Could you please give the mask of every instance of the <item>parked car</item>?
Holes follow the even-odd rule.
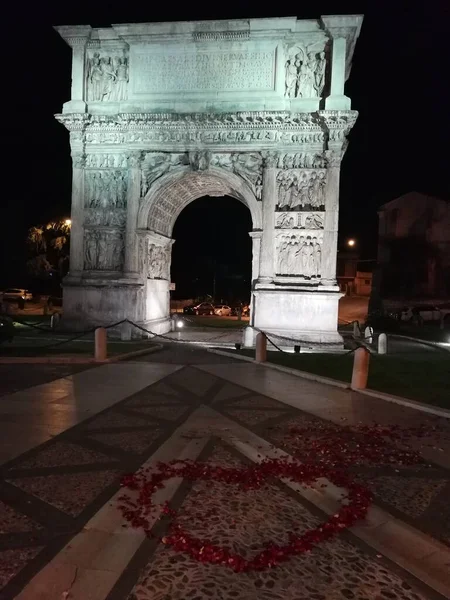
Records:
[[[237,304],[232,307],[232,315],[238,316],[240,311],[241,316],[248,316],[249,312],[249,306],[247,305]]]
[[[25,289],[19,288],[9,288],[0,293],[0,298],[5,301],[23,300],[28,301],[32,301],[32,293]]]
[[[401,312],[400,317],[401,321],[409,321],[418,323],[434,321],[440,321],[443,315],[444,317],[445,315],[444,311],[441,312],[440,308],[436,306],[432,305],[415,305],[417,306],[404,307]]]
[[[232,312],[232,310],[230,306],[226,305],[216,305],[214,310],[214,314],[220,316],[231,316]]]
[[[14,335],[14,327],[13,322],[8,318],[0,315],[0,343],[7,341],[12,342]]]
[[[207,315],[214,315],[214,307],[211,303],[205,302],[195,305],[189,306],[184,308],[184,314]]]

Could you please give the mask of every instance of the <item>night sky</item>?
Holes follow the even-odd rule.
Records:
[[[345,91],[360,116],[350,136],[350,144],[342,166],[340,208],[340,238],[356,237],[363,258],[374,258],[376,250],[377,210],[381,204],[409,191],[415,190],[450,199],[449,169],[450,117],[448,26],[450,22],[450,4],[448,0],[345,2],[337,2],[298,3],[224,2],[165,3],[63,2],[15,3],[4,22],[7,77],[3,79],[3,97],[6,103],[2,124],[5,157],[3,161],[0,250],[2,254],[0,285],[24,285],[25,239],[28,226],[56,217],[69,215],[71,169],[68,132],[52,118],[70,98],[71,50],[53,29],[52,25],[89,24],[94,27],[106,27],[111,23],[294,16],[301,18],[316,18],[323,14],[364,13],[365,18],[354,56],[352,72]],[[248,236],[251,221],[247,209],[232,199],[213,198],[194,201],[179,217],[174,232],[173,278],[183,287],[200,272],[207,283],[195,283],[206,293],[211,287],[215,271],[217,295],[240,295],[242,282],[249,278],[251,246]]]

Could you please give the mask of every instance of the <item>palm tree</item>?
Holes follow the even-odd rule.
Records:
[[[55,219],[47,223],[34,226],[29,229],[27,240],[31,256],[27,263],[28,272],[34,277],[41,278],[47,278],[52,270],[57,270],[62,277],[68,262],[71,223],[70,219]]]

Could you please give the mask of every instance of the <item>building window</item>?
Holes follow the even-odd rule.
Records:
[[[364,283],[365,285],[369,285],[371,284],[371,280],[367,279],[365,281],[364,279]]]

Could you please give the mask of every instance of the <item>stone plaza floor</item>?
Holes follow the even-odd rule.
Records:
[[[128,362],[72,371],[67,367],[39,374],[40,366],[33,366],[20,382],[20,370],[9,378],[0,400],[2,431],[0,461],[0,600],[109,600],[302,599],[417,600],[449,597],[450,588],[450,420],[214,354],[193,346],[169,344],[160,352]],[[119,486],[122,475],[176,459],[202,460],[218,466],[237,468],[287,454],[302,459],[319,435],[345,436],[349,426],[372,426],[374,422],[386,427],[418,428],[408,444],[423,457],[415,465],[356,460],[351,475],[371,489],[375,498],[366,521],[273,569],[238,574],[220,565],[204,564],[159,542],[168,528],[167,518],[150,517],[153,537],[128,527],[119,508],[124,491]],[[289,531],[299,533],[316,526],[337,506],[326,481],[316,491],[273,479],[260,488],[247,490],[219,482],[170,480],[159,493],[158,502],[168,501],[178,512],[178,522],[192,534],[250,557],[268,542],[284,544]]]

